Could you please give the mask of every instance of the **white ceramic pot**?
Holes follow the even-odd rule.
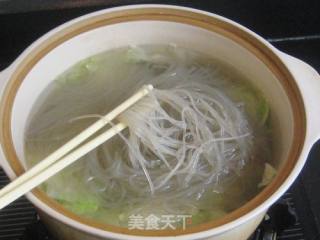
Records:
[[[174,44],[208,54],[227,62],[244,74],[257,87],[263,91],[272,109],[271,115],[276,133],[275,139],[273,164],[278,170],[278,175],[260,194],[240,208],[219,220],[188,228],[184,231],[133,231],[101,224],[79,217],[69,212],[37,189],[27,195],[28,199],[37,207],[41,216],[53,233],[60,239],[178,239],[211,239],[238,240],[247,239],[257,226],[270,205],[274,203],[290,186],[301,171],[312,145],[320,136],[320,79],[318,73],[305,63],[279,51],[255,33],[232,21],[210,13],[188,8],[162,5],[138,5],[104,10],[89,14],[66,23],[49,32],[30,46],[5,70],[0,75],[0,92],[1,96],[0,115],[1,165],[12,180],[24,171],[23,135],[29,113],[37,98],[46,86],[59,74],[80,60],[96,53],[121,46],[145,44]]]

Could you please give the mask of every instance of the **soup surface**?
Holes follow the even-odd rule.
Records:
[[[74,136],[133,94],[144,84],[152,83],[156,89],[154,95],[144,99],[144,104],[154,98],[158,104],[155,113],[148,114],[154,110],[135,109],[123,114],[118,120],[126,122],[129,128],[91,152],[43,184],[41,188],[48,195],[76,214],[102,222],[131,229],[146,229],[153,230],[183,228],[219,218],[236,209],[251,199],[269,183],[276,172],[269,163],[272,157],[271,145],[272,137],[269,106],[262,94],[249,84],[245,77],[227,64],[202,54],[172,45],[146,45],[110,50],[83,60],[62,74],[50,84],[39,98],[33,109],[25,135],[25,153],[28,166],[32,166],[61,146]]]

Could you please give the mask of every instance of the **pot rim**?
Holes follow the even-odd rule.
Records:
[[[39,49],[49,41],[55,41],[59,40],[60,34],[68,29],[87,22],[92,19],[106,15],[134,11],[145,10],[146,12],[154,10],[160,12],[161,17],[165,16],[164,12],[177,12],[177,14],[195,15],[206,24],[210,19],[216,23],[224,24],[234,30],[237,30],[236,34],[241,34],[245,41],[256,45],[259,51],[253,53],[266,54],[270,57],[269,61],[275,61],[281,68],[281,73],[286,75],[287,80],[295,92],[295,96],[290,96],[296,99],[296,117],[301,119],[296,120],[295,125],[301,128],[299,131],[295,128],[298,132],[299,140],[294,141],[295,149],[291,148],[290,152],[295,152],[290,155],[295,157],[290,166],[282,167],[278,173],[286,173],[285,176],[278,175],[270,185],[268,186],[253,199],[243,206],[236,210],[242,209],[264,193],[268,192],[264,199],[236,218],[227,219],[220,224],[205,227],[196,231],[188,232],[180,231],[183,233],[172,232],[161,235],[159,231],[152,235],[143,235],[149,237],[160,237],[161,240],[166,236],[175,236],[175,239],[188,237],[197,238],[215,234],[219,234],[246,222],[246,221],[263,212],[283,194],[298,175],[303,166],[312,143],[307,144],[305,140],[306,130],[306,118],[301,94],[295,82],[295,78],[288,69],[285,62],[279,56],[279,52],[270,44],[255,33],[240,25],[230,20],[215,14],[191,8],[182,7],[171,5],[145,4],[147,5],[135,5],[118,7],[106,9],[91,13],[72,20],[52,30],[36,41],[21,54],[11,66],[11,79],[3,95],[3,99],[8,100],[13,91],[15,93],[20,86],[12,84],[17,81],[18,72],[24,72],[25,76],[29,71],[25,71],[25,67],[33,68],[28,65]],[[40,209],[60,221],[79,230],[101,236],[108,237],[131,239],[142,239],[142,233],[134,234],[134,231],[130,231],[130,234],[125,231],[113,231],[103,228],[99,225],[95,228],[82,221],[79,222],[73,219],[74,215],[68,216],[59,212],[62,208],[55,206],[52,202],[47,200],[43,201],[43,193],[36,189],[31,193],[27,194],[28,198]],[[16,154],[12,152],[13,148],[10,132],[10,123],[11,110],[6,101],[1,101],[1,113],[10,113],[5,115],[1,114],[1,136],[0,136],[2,147],[7,159],[17,159]],[[24,171],[20,165],[13,170],[17,176]],[[12,148],[8,150],[8,141]],[[14,96],[10,98],[14,102]],[[7,117],[5,122],[3,115]],[[11,164],[10,168],[14,168]],[[62,44],[58,42],[57,45]]]

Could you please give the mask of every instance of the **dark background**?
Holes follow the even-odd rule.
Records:
[[[0,0],[0,65],[13,61],[22,50],[36,39],[45,33],[58,25],[78,16],[103,8],[122,5],[140,3],[162,3],[179,5],[197,8],[215,13],[224,16],[240,23],[266,38],[270,39],[295,38],[308,37],[295,45],[294,48],[299,48],[299,52],[305,52],[304,60],[312,63],[319,64],[319,58],[315,59],[311,56],[308,56],[308,51],[320,51],[318,39],[320,35],[320,0],[218,0],[196,1],[170,1],[118,0],[111,0],[107,1],[97,0],[69,0],[65,1],[57,0]],[[290,46],[283,46],[284,50],[292,54],[296,54],[294,50],[290,50]],[[313,45],[313,48],[306,47],[306,45]]]
[[[108,1],[96,0],[69,0],[65,1],[57,0],[0,0],[0,71],[9,65],[26,47],[43,34],[55,27],[71,19],[96,10],[114,6],[141,3],[158,3],[179,5],[196,8],[212,12],[234,20],[256,32],[280,49],[307,62],[319,71],[320,67],[320,0],[237,0],[191,1],[174,1],[112,0]],[[304,169],[289,192],[292,197],[303,231],[303,235],[294,231],[290,232],[292,239],[301,240],[301,239],[314,240],[320,239],[320,142],[318,142],[311,151]],[[34,210],[24,198],[0,212],[0,239],[18,239],[24,230],[26,224],[35,218]],[[0,186],[5,185],[8,181],[2,172],[0,176]],[[278,239],[290,239],[284,237]],[[17,216],[21,218],[17,221]]]

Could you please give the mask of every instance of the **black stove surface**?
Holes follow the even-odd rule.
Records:
[[[284,0],[280,1],[274,0],[265,1],[243,0],[234,1],[228,0],[202,1],[175,1],[111,0],[107,1],[97,0],[68,0],[64,1],[60,0],[31,0],[27,1],[19,0],[0,0],[0,71],[5,68],[30,44],[39,37],[51,29],[75,17],[100,9],[107,7],[136,3],[166,3],[198,8],[222,15],[238,22],[251,29],[267,39],[279,49],[308,63],[320,72],[320,4],[319,0]],[[253,240],[287,239],[292,240],[320,240],[320,193],[319,189],[320,181],[320,141],[318,141],[310,153],[306,164],[302,172],[291,188],[269,212],[270,219],[263,222],[252,237]],[[51,239],[45,228],[39,220],[33,207],[24,197],[0,211],[0,240],[26,239],[35,240]],[[0,168],[0,187],[7,185],[8,179]]]

